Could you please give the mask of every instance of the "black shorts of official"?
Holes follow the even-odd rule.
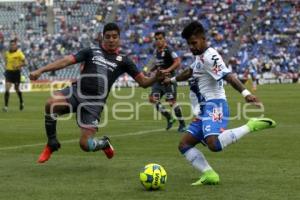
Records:
[[[5,78],[7,82],[10,82],[16,84],[20,84],[21,75],[21,71],[19,70],[6,70],[5,73]]]
[[[165,85],[155,82],[157,83],[153,84],[152,89],[150,96],[152,99],[159,100],[165,95],[166,101],[175,101],[177,96],[177,84],[173,84]]]
[[[78,126],[82,128],[93,129],[99,130],[98,129],[100,121],[100,115],[103,109],[105,103],[104,102],[106,101],[99,99],[92,99],[90,95],[89,96],[85,96],[78,91],[77,89],[77,85],[73,83],[73,85],[65,88],[59,91],[58,92],[62,93],[66,98],[66,99],[69,104],[71,112],[76,113],[76,118]]]

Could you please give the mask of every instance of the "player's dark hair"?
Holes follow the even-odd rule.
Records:
[[[8,42],[11,43],[17,43],[17,39],[12,39]]]
[[[160,31],[156,31],[158,32],[155,32],[154,36],[162,35],[165,39],[165,32]]]
[[[181,34],[182,38],[186,39],[186,40],[190,38],[193,35],[201,34],[201,35],[205,36],[205,30],[203,26],[200,22],[196,21],[194,21],[192,22],[186,26],[185,27],[182,32]]]
[[[103,31],[103,35],[108,31],[117,31],[119,36],[120,34],[120,30],[119,26],[115,23],[108,23],[104,26]]]

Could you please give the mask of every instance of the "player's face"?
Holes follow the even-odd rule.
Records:
[[[107,51],[114,52],[118,47],[119,49],[120,43],[120,37],[117,31],[106,31],[103,36],[102,40],[103,44],[105,47]]]
[[[10,51],[16,51],[17,49],[17,43],[15,42],[11,42],[10,45]]]
[[[200,35],[192,35],[187,41],[188,44],[191,51],[194,55],[200,55],[205,51],[206,47],[206,41],[204,37]]]
[[[155,38],[155,44],[158,49],[159,47],[159,49],[164,47],[166,42],[166,41],[163,35],[159,34],[161,35],[156,35]]]

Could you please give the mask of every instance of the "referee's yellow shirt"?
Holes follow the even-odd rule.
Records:
[[[6,63],[6,70],[20,70],[21,67],[17,67],[15,66],[20,66],[25,60],[25,56],[22,51],[18,49],[17,51],[13,52],[6,51],[5,55]]]

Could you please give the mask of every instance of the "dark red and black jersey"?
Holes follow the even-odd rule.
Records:
[[[89,96],[95,96],[100,97],[104,101],[107,97],[111,87],[117,78],[124,73],[127,73],[134,78],[141,73],[137,67],[130,58],[124,55],[120,54],[111,54],[107,52],[101,47],[94,47],[92,48],[86,48],[81,50],[77,53],[73,55],[74,57],[74,63],[84,63],[81,73],[80,77],[76,83],[80,90],[81,94]]]
[[[166,69],[170,67],[174,62],[174,58],[175,60],[178,56],[175,51],[171,48],[170,47],[166,47],[161,51],[156,50],[154,51],[155,61],[155,65],[156,69],[158,67],[162,69]],[[172,73],[174,73],[173,71]]]

